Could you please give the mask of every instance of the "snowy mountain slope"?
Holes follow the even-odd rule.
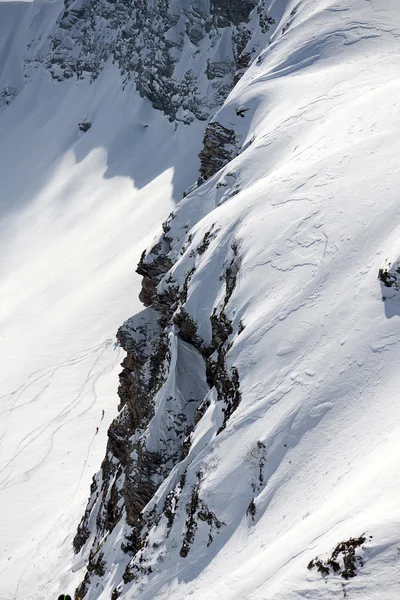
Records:
[[[106,430],[116,411],[117,375],[123,352],[112,345],[118,325],[141,304],[136,299],[140,282],[132,282],[133,268],[154,230],[181,197],[184,189],[196,178],[203,124],[195,124],[189,129],[178,130],[133,91],[123,92],[119,73],[110,68],[94,84],[73,82],[55,85],[45,75],[29,81],[10,105],[0,109],[1,255],[0,307],[1,383],[0,433],[1,437],[0,488],[1,522],[0,595],[7,598],[54,593],[67,586],[72,576],[66,566],[72,558],[72,540],[84,506],[91,478],[104,454]],[[0,4],[2,30],[16,42],[13,30],[23,32],[23,23],[37,23],[33,17],[38,10],[36,5]],[[22,83],[9,78],[21,71],[21,50],[3,54],[9,40],[3,37],[1,88]],[[78,123],[90,118],[93,126],[85,135],[78,130]],[[22,11],[27,21],[18,24]]]
[[[81,597],[272,599],[353,597],[390,600],[398,597],[398,411],[396,399],[400,307],[395,292],[377,280],[378,269],[396,269],[398,258],[399,177],[397,171],[399,16],[395,1],[302,0],[264,3],[275,21],[269,46],[256,9],[251,13],[252,47],[265,48],[236,86],[205,132],[198,187],[178,204],[153,242],[154,229],[198,175],[198,153],[205,123],[175,127],[130,88],[124,90],[118,69],[106,67],[95,81],[50,82],[43,67],[28,72],[31,79],[1,115],[2,236],[2,355],[7,357],[2,370],[2,511],[11,517],[2,521],[1,596],[37,598],[77,589]],[[108,343],[117,325],[134,310],[138,312],[120,328],[119,335],[127,354],[120,377],[120,412],[109,429],[107,455],[92,484],[90,500],[74,541],[76,556],[72,558],[72,540],[93,471],[99,463],[106,426],[114,415],[117,365],[123,354]],[[32,10],[48,10],[48,20],[26,18],[28,39],[45,40],[61,7],[34,3]],[[149,249],[139,262],[144,310],[133,304],[139,282],[129,274],[145,245]],[[351,557],[351,544],[334,549],[351,538],[363,561]],[[94,124],[86,134],[79,133],[77,123],[87,120]],[[333,561],[345,575],[355,566],[357,577],[342,578]],[[22,85],[7,78],[1,79],[1,87]],[[32,33],[31,23],[43,28],[42,37]]]
[[[128,355],[121,381],[122,410],[114,426],[133,454],[125,457],[111,439],[106,466],[97,478],[82,528],[86,530],[79,556],[90,558],[87,576],[77,592],[87,597],[192,598],[397,598],[398,493],[397,454],[399,417],[396,397],[399,330],[397,297],[381,302],[386,291],[377,278],[378,270],[398,261],[399,176],[397,170],[399,16],[395,3],[309,1],[287,5],[269,46],[244,75],[213,120],[219,125],[205,137],[212,155],[215,129],[228,140],[230,162],[180,203],[138,267],[144,277],[141,298],[150,307],[122,326],[120,335]],[[170,356],[177,339],[190,344],[204,360],[203,371],[194,376],[211,386],[203,402],[198,399],[194,422],[189,420],[180,460],[139,516],[135,484],[148,468],[153,482],[170,468],[159,442],[175,414],[175,431],[170,434],[170,449],[174,447],[180,409],[169,383],[176,367]],[[93,521],[108,505],[114,489],[120,511],[115,522]],[[162,343],[164,347],[156,384],[147,375]],[[156,394],[153,404],[135,388],[136,379]],[[103,480],[111,460],[114,465],[112,486]],[[332,556],[327,566],[317,560],[324,578],[310,560]],[[136,424],[134,416],[145,400],[146,412]]]
[[[62,31],[63,2],[0,2],[0,79],[1,283],[1,449],[1,521],[0,595],[7,597],[46,597],[76,586],[82,578],[78,565],[71,569],[73,536],[82,513],[91,477],[104,453],[104,435],[116,409],[117,374],[123,353],[111,343],[118,325],[138,306],[139,277],[132,284],[132,268],[152,236],[152,229],[165,218],[188,186],[198,177],[198,159],[205,123],[193,122],[190,128],[178,128],[140,96],[116,63],[104,62],[94,78],[82,76],[57,82],[49,79],[49,36]],[[246,50],[243,42],[230,50],[227,41],[233,34],[229,19],[219,24],[205,14],[213,28],[213,56],[218,56],[218,39],[222,39],[231,62]],[[223,85],[230,83],[237,68],[244,69],[243,61],[222,74]],[[60,37],[66,58],[73,49],[64,35]],[[93,124],[85,134],[79,130],[79,123]],[[208,56],[203,51],[199,58],[204,70]],[[183,75],[185,58],[178,62]]]

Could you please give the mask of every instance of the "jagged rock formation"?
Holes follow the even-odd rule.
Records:
[[[182,533],[181,557],[187,557],[200,522],[208,525],[208,546],[224,525],[200,496],[201,473],[194,487],[185,484],[184,466],[178,483],[168,490],[168,494],[159,502],[152,500],[159,486],[176,465],[185,465],[191,446],[191,436],[209,404],[209,390],[214,389],[222,410],[217,433],[221,432],[241,400],[238,370],[227,363],[230,339],[241,332],[235,331],[226,311],[240,267],[239,244],[233,244],[229,251],[230,257],[223,270],[224,297],[220,306],[215,307],[210,317],[211,339],[205,340],[199,334],[197,325],[186,308],[189,281],[195,271],[195,267],[180,281],[173,275],[177,247],[200,258],[208,247],[204,240],[195,253],[182,245],[182,241],[170,236],[170,222],[165,224],[159,241],[148,253],[144,253],[137,269],[143,277],[142,301],[148,306],[143,312],[127,321],[118,331],[118,337],[127,354],[123,362],[118,393],[120,398],[119,414],[109,429],[107,455],[92,485],[90,499],[74,540],[75,553],[87,548],[88,564],[85,578],[76,591],[76,597],[84,597],[90,587],[108,568],[105,548],[112,543],[112,535],[117,523],[122,530],[122,547],[127,557],[122,581],[115,589],[114,598],[119,595],[124,585],[149,575],[154,557],[147,563],[142,556],[153,530],[165,517],[171,528],[174,520],[179,497],[184,493],[190,496]]]
[[[84,598],[110,568],[110,551],[117,538],[125,557],[120,563],[122,575],[114,584],[113,600],[130,584],[144,582],[162,558],[162,544],[152,541],[159,528],[167,527],[162,536],[168,538],[175,520],[179,520],[180,540],[175,541],[181,558],[187,557],[198,531],[207,528],[207,547],[225,525],[202,496],[202,472],[190,477],[186,467],[191,463],[193,436],[213,398],[218,406],[214,435],[221,434],[241,401],[240,374],[228,356],[233,341],[245,329],[241,321],[233,321],[228,309],[240,269],[240,242],[224,240],[225,250],[218,255],[220,298],[204,310],[208,311],[208,331],[191,316],[190,291],[198,266],[217,240],[221,243],[221,232],[211,227],[198,239],[187,233],[201,217],[201,210],[190,223],[181,224],[179,206],[163,225],[162,233],[150,250],[143,253],[136,271],[143,279],[139,297],[146,309],[123,324],[117,335],[127,355],[123,362],[118,393],[120,398],[119,415],[110,426],[106,458],[93,481],[88,504],[74,540],[74,550],[87,558],[87,568],[83,581],[76,591],[76,597]],[[94,0],[79,5],[68,3],[53,34],[46,64],[54,79],[97,77],[105,61],[111,58],[124,75],[126,83],[133,79],[140,93],[172,119],[206,119],[210,108],[219,105],[248,65],[255,50],[251,30],[244,24],[250,17],[259,34],[265,34],[273,20],[269,18],[263,2],[216,1],[210,4],[198,1],[181,4],[164,1],[155,5],[142,0],[129,5],[121,1],[111,7],[107,0]],[[200,159],[200,175],[197,186],[207,181],[239,154],[241,135],[214,119],[206,129]],[[195,62],[200,44],[209,50],[199,56],[207,56],[206,64],[198,63],[208,83],[204,86],[190,69],[178,82],[174,74],[182,52],[191,53]],[[229,56],[220,53],[219,43],[229,48]],[[181,266],[188,256],[190,265],[182,273]],[[233,182],[226,193],[236,194]],[[235,117],[243,117],[247,109],[241,109]],[[68,40],[74,40],[74,51],[70,51]]]
[[[234,131],[225,127],[214,121],[209,124],[206,129],[203,141],[203,148],[199,154],[200,162],[200,173],[199,184],[213,176],[217,172],[224,166],[230,162],[238,152],[237,143],[237,139]]]
[[[73,580],[81,599],[203,600],[204,595],[222,599],[318,597],[389,598],[398,583],[394,566],[398,560],[398,429],[399,265],[384,263],[384,256],[398,257],[398,187],[395,123],[400,123],[400,111],[395,100],[398,17],[392,0],[383,0],[379,16],[369,2],[270,0],[278,24],[271,41],[211,119],[200,156],[202,173],[198,185],[194,165],[207,122],[172,126],[162,112],[130,93],[143,73],[143,91],[173,118],[189,121],[196,113],[179,113],[181,98],[170,98],[159,65],[170,51],[150,54],[155,70],[151,79],[147,62],[142,72],[126,71],[124,92],[116,58],[107,54],[108,67],[92,87],[90,71],[76,72],[60,85],[42,71],[4,114],[3,176],[13,165],[7,161],[9,151],[24,178],[12,187],[10,233],[9,297],[20,289],[14,270],[20,256],[38,251],[40,272],[47,266],[47,244],[34,244],[44,230],[54,238],[60,232],[75,240],[79,223],[82,245],[101,240],[101,258],[71,280],[82,290],[72,296],[69,278],[52,293],[44,276],[41,291],[8,312],[19,357],[21,335],[34,313],[46,335],[46,368],[21,381],[31,361],[17,365],[19,387],[5,396],[9,440],[14,438],[22,408],[37,417],[36,402],[44,395],[45,422],[33,431],[29,421],[20,428],[11,459],[5,451],[2,492],[19,503],[21,489],[32,476],[51,497],[55,468],[75,433],[80,442],[71,448],[78,478],[68,477],[68,494],[34,533],[1,559],[10,572],[8,588],[16,596],[41,597]],[[108,339],[96,346],[82,342],[100,336],[118,293],[121,302],[130,302],[120,288],[128,251],[140,253],[133,238],[150,234],[156,220],[146,210],[162,210],[172,198],[176,209],[139,260],[144,310],[124,323],[118,334],[125,352],[119,386],[119,414],[110,427],[106,457],[92,483],[89,500],[74,541],[75,557],[63,545],[70,537],[89,463],[101,443],[91,424],[113,396],[97,401],[96,381],[114,367],[116,355]],[[250,61],[254,30],[262,45],[268,20],[260,18],[261,2],[248,14],[248,23],[236,25],[228,2],[206,13],[213,27],[202,37],[192,23],[181,47],[170,48],[178,81],[193,63],[206,65],[200,97],[209,99],[212,83],[235,77]],[[78,329],[69,327],[69,315],[80,325],[82,340],[69,340],[68,347],[80,346],[69,358],[66,347],[53,369],[53,349]],[[51,390],[67,391],[69,364],[79,372],[69,404],[60,412]],[[50,21],[39,25],[43,42],[60,8],[58,3],[34,2],[39,17],[47,10]],[[223,45],[231,53],[232,32],[241,49],[235,64],[216,56]],[[139,217],[131,215],[129,175],[134,181]],[[113,281],[109,300],[96,312],[106,281]],[[166,40],[161,9],[151,23]],[[34,103],[53,91],[56,98],[37,111]],[[75,272],[58,261],[57,280]],[[90,9],[90,1],[68,5],[69,12]],[[38,134],[43,155],[29,161]],[[23,342],[36,361],[37,338]],[[83,40],[65,53],[65,70],[76,47],[78,58]],[[120,7],[118,2],[102,24],[104,32]],[[98,14],[94,12],[86,40],[97,30]],[[120,233],[124,237],[117,254],[108,260]],[[180,0],[183,27],[190,5]],[[58,258],[74,244],[54,246]],[[54,336],[56,322],[72,332]],[[126,58],[147,60],[147,40],[141,54]],[[28,259],[24,281],[30,283],[33,272]],[[95,184],[108,178],[103,192],[98,196]],[[374,533],[373,542],[364,543],[363,531]],[[67,380],[62,386],[48,387],[55,378]],[[64,485],[68,469],[59,473],[60,490]],[[27,51],[37,60],[37,43]],[[121,190],[123,208],[114,211]],[[54,188],[52,202],[45,201],[49,188]],[[84,304],[79,318],[75,311],[79,300]],[[131,133],[138,143],[124,146]],[[52,556],[43,568],[47,545]],[[77,129],[94,124],[84,136]],[[53,147],[51,135],[63,134]],[[108,37],[99,41],[100,56]],[[156,12],[157,0],[145,7]],[[22,194],[27,182],[33,193]],[[222,28],[227,14],[232,24]],[[3,87],[14,80],[2,78]]]
[[[149,99],[154,108],[161,110],[172,120],[191,121],[195,118],[206,121],[211,111],[222,103],[257,49],[257,44],[251,42],[254,28],[264,30],[268,17],[264,4],[253,0],[242,2],[235,0],[187,0],[180,2],[173,0],[136,0],[132,2],[124,0],[65,0],[64,7],[48,39],[38,47],[36,43],[27,53],[26,62],[30,69],[43,64],[55,80],[97,78],[109,60],[120,70],[126,85],[133,82],[141,95]],[[258,9],[251,22],[247,25],[252,10],[258,4]]]
[[[325,577],[331,573],[339,574],[342,578],[346,580],[354,578],[357,574],[358,568],[364,566],[363,558],[360,554],[365,549],[364,545],[368,538],[364,534],[356,538],[351,538],[343,542],[339,543],[328,558],[324,560],[318,557],[310,561],[308,565],[309,570],[316,568],[318,572]],[[370,541],[373,536],[368,536]]]
[[[384,301],[393,297],[397,295],[400,288],[400,265],[398,261],[392,265],[388,263],[388,266],[384,268],[380,268],[378,274],[378,279],[380,280],[382,289],[382,298]]]

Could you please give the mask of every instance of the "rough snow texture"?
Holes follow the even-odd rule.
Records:
[[[144,276],[142,298],[161,329],[151,345],[155,351],[163,338],[168,344],[167,356],[178,339],[205,363],[203,376],[209,391],[195,401],[194,423],[171,472],[134,522],[122,517],[112,537],[106,537],[90,551],[103,553],[105,576],[91,575],[87,598],[97,598],[97,584],[105,586],[104,596],[151,598],[324,598],[337,597],[396,598],[396,582],[389,568],[396,559],[399,532],[396,490],[399,483],[395,461],[398,432],[396,353],[399,337],[397,294],[382,303],[381,286],[398,290],[396,264],[389,273],[381,262],[397,259],[398,215],[395,129],[400,121],[392,75],[397,63],[393,30],[398,21],[395,3],[386,2],[383,14],[370,3],[359,3],[353,8],[341,2],[310,2],[287,4],[270,44],[239,82],[205,133],[199,187],[189,193],[172,213],[161,234],[141,260],[137,271]],[[160,383],[145,431],[135,430],[144,448],[156,450],[171,426],[164,458],[174,462],[184,396],[176,403],[181,383],[171,390],[177,362],[156,359]],[[126,322],[119,334],[129,357],[135,357],[136,320]],[[116,568],[116,539],[123,541]],[[131,532],[134,544],[127,549],[124,540]],[[391,30],[385,31],[384,21],[391,13]],[[134,451],[130,459],[133,466],[141,463]],[[202,381],[201,370],[189,380]],[[125,509],[133,504],[125,492]]]
[[[106,458],[93,481],[89,502],[74,541],[75,559],[64,553],[52,571],[75,574],[63,581],[78,582],[77,594],[91,600],[114,598],[165,599],[284,600],[346,598],[398,600],[400,592],[397,571],[400,536],[398,451],[400,407],[397,397],[400,331],[398,286],[400,177],[398,167],[400,17],[396,1],[285,0],[268,3],[267,12],[276,22],[267,46],[256,6],[248,20],[257,19],[256,39],[265,46],[236,85],[202,137],[201,165],[209,165],[174,209],[139,261],[138,272],[143,278],[141,298],[146,308],[125,322],[117,333],[127,354],[119,381],[120,412],[110,427]],[[220,145],[209,141],[216,131],[225,137],[227,147],[221,159]],[[40,587],[34,597],[45,597]]]

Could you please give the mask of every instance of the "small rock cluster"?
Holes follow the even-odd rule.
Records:
[[[325,577],[332,572],[339,575],[346,580],[357,576],[357,569],[364,564],[362,556],[358,552],[363,549],[367,538],[364,534],[356,538],[350,538],[346,541],[339,543],[333,551],[330,557],[323,559],[317,557],[309,562],[308,567],[309,570],[316,568],[318,572]],[[373,537],[371,535],[369,539]]]
[[[203,144],[203,148],[199,154],[200,162],[200,176],[198,182],[199,185],[210,178],[233,159],[238,153],[237,138],[235,132],[231,129],[226,128],[214,120],[207,127],[204,135]]]

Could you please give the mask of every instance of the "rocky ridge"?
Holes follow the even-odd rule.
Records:
[[[151,574],[161,568],[166,544],[174,544],[182,560],[187,557],[198,530],[206,530],[206,546],[211,544],[225,525],[201,495],[203,472],[192,474],[188,470],[199,450],[193,448],[193,436],[211,402],[215,401],[219,407],[215,425],[215,435],[222,433],[241,400],[240,375],[229,355],[233,341],[243,332],[244,324],[231,315],[230,299],[235,289],[241,265],[240,240],[233,240],[213,225],[206,230],[196,231],[196,225],[202,219],[201,201],[203,187],[212,189],[214,194],[235,195],[237,183],[229,170],[232,159],[241,152],[240,143],[241,135],[232,128],[213,121],[206,130],[204,147],[200,155],[200,177],[194,188],[164,223],[159,237],[148,251],[144,251],[137,267],[137,273],[142,276],[142,287],[139,297],[146,308],[121,326],[117,335],[127,355],[123,362],[118,393],[120,398],[119,414],[108,431],[107,456],[93,482],[89,501],[74,541],[75,552],[87,558],[87,569],[84,579],[76,591],[76,597],[84,598],[113,569],[109,561],[117,539],[125,558],[119,565],[120,575],[113,580],[113,599],[126,592],[128,585],[144,585]],[[215,297],[211,305],[205,307],[209,314],[207,332],[191,315],[191,301],[198,269],[212,255],[219,275],[214,283]],[[187,202],[199,204],[190,222],[186,220],[184,207]],[[161,536],[165,543],[151,541]]]
[[[26,73],[44,65],[54,80],[61,81],[72,78],[95,80],[107,64],[112,63],[121,71],[124,86],[133,84],[142,96],[148,99],[156,109],[163,111],[170,119],[189,123],[195,118],[207,121],[211,112],[220,106],[255,54],[260,50],[259,42],[254,40],[254,31],[263,31],[267,37],[269,27],[275,21],[269,16],[265,1],[249,0],[243,2],[236,0],[158,0],[154,2],[147,0],[65,0],[63,10],[58,16],[48,38],[38,47],[37,43],[27,50],[26,58]]]
[[[143,252],[136,272],[143,277],[139,298],[146,308],[123,324],[117,335],[127,355],[122,364],[118,394],[120,399],[119,414],[109,428],[107,454],[100,471],[93,479],[89,501],[74,540],[74,548],[87,562],[86,574],[76,593],[76,598],[92,598],[92,592],[113,569],[112,550],[118,544],[125,555],[112,579],[113,599],[126,592],[129,586],[144,586],[151,574],[161,569],[167,547],[176,549],[181,559],[187,558],[196,535],[205,536],[205,545],[209,547],[225,525],[202,496],[203,473],[188,468],[200,450],[193,447],[193,436],[212,400],[219,406],[215,424],[215,435],[222,433],[241,400],[240,375],[229,355],[233,341],[244,329],[243,323],[230,314],[230,301],[240,270],[240,240],[232,240],[212,225],[207,231],[197,232],[196,225],[208,209],[203,207],[196,188],[208,188],[224,201],[238,192],[235,173],[225,168],[242,150],[243,129],[221,119],[217,114],[206,128],[201,152],[199,180],[188,190],[186,197],[163,225],[161,234],[149,250]],[[148,77],[146,62],[140,63],[139,76],[134,66],[114,57],[128,81],[133,77],[140,92],[172,119],[182,116],[182,107],[188,120],[207,118],[207,111],[220,104],[249,63],[255,50],[250,27],[240,21],[249,18],[260,37],[267,34],[273,19],[267,16],[266,3],[262,2],[250,13],[256,4],[219,1],[201,12],[197,2],[184,9],[178,22],[185,22],[185,34],[199,55],[199,44],[216,46],[226,33],[231,37],[232,61],[212,62],[208,46],[205,73],[215,93],[214,99],[187,104],[190,94],[196,94],[196,84],[170,96],[164,85],[173,86],[174,62],[165,63],[176,45],[169,42],[157,55],[164,61],[162,67],[153,54],[149,64],[158,69],[156,77]],[[190,301],[198,267],[211,256],[216,245],[220,251],[212,256],[220,275],[214,284],[214,301],[203,309],[209,312],[207,332],[191,315]],[[158,14],[139,22],[141,31],[151,22],[151,35],[136,38],[153,44],[179,23],[170,16],[175,4],[163,3]],[[67,8],[61,20],[69,31],[76,31],[84,21],[89,21],[95,32],[97,18],[87,18],[95,6],[101,13],[105,4],[86,4],[77,15],[76,3]],[[92,69],[88,63],[74,71],[70,63],[61,74],[51,54],[47,65],[55,78],[97,76],[103,60],[99,51]],[[184,202],[200,202],[191,222],[180,222]],[[122,50],[118,25],[114,24],[113,52]],[[240,123],[248,109],[240,106],[233,117]],[[152,10],[146,6],[129,17],[136,20]],[[131,47],[130,59],[146,55]],[[145,85],[151,79],[151,88]]]
[[[107,562],[117,529],[126,558],[121,580],[115,582],[113,598],[118,597],[131,582],[144,582],[157,566],[158,554],[150,543],[155,530],[165,521],[167,525],[167,534],[175,519],[180,497],[189,495],[188,505],[182,504],[186,515],[182,524],[180,557],[188,556],[200,521],[208,527],[208,546],[224,525],[200,496],[202,474],[198,473],[194,484],[186,483],[186,467],[194,458],[190,456],[192,433],[209,405],[210,394],[215,393],[222,408],[217,433],[222,432],[231,415],[240,403],[240,384],[238,370],[228,362],[230,340],[243,329],[235,330],[226,312],[240,267],[239,245],[234,243],[227,250],[228,258],[222,268],[223,299],[210,316],[211,340],[203,340],[186,307],[189,282],[195,271],[195,259],[193,268],[181,281],[173,275],[173,256],[189,253],[200,260],[215,236],[211,231],[197,247],[190,238],[183,241],[170,237],[170,223],[166,222],[159,242],[147,253],[143,255],[137,270],[143,276],[142,301],[149,306],[141,313],[125,322],[118,332],[118,338],[127,355],[123,362],[118,392],[120,399],[119,414],[109,429],[107,453],[99,472],[93,479],[90,499],[74,540],[74,551],[86,554],[88,562],[86,574],[75,595],[81,598],[112,568]],[[172,470],[173,474],[161,498],[155,498],[156,491]]]

